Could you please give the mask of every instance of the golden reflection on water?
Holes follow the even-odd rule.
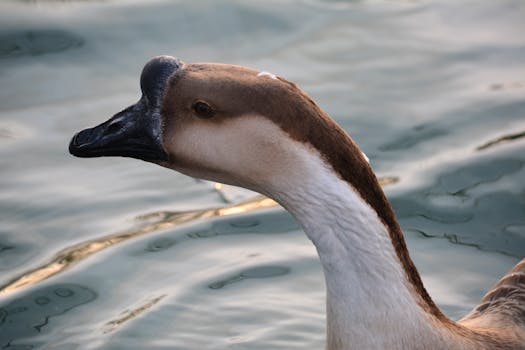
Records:
[[[232,203],[232,201],[226,194],[223,190],[224,186],[223,184],[219,183],[214,183],[214,188],[217,192],[221,198],[225,203]]]
[[[399,177],[395,176],[386,176],[378,179],[379,183],[381,186],[385,186],[397,183],[399,181]]]
[[[122,324],[136,317],[152,307],[167,296],[165,294],[151,300],[136,308],[131,310],[126,310],[123,316],[117,319],[110,321],[105,324],[103,332],[106,333],[112,332],[114,330]]]
[[[0,295],[6,295],[26,286],[45,280],[71,267],[92,255],[114,245],[130,239],[164,229],[172,228],[176,226],[196,220],[223,216],[227,216],[254,211],[258,209],[274,207],[278,205],[275,201],[264,196],[257,196],[249,200],[236,204],[223,207],[179,212],[162,211],[148,214],[137,217],[142,223],[137,227],[78,244],[67,248],[58,253],[51,261],[20,276],[0,287]],[[384,186],[398,182],[397,176],[379,178],[380,184]],[[215,184],[214,189],[218,191],[223,199],[228,202],[227,196],[223,192],[223,184]]]
[[[525,137],[525,131],[521,131],[521,132],[510,134],[504,135],[496,139],[492,140],[489,141],[484,144],[477,147],[476,150],[479,151],[501,144],[506,143],[520,139]]]
[[[138,218],[139,220],[147,222],[137,227],[114,234],[78,244],[68,248],[58,253],[52,261],[46,264],[24,274],[12,280],[0,288],[0,294],[8,294],[18,289],[44,280],[70,267],[96,253],[117,244],[130,239],[160,230],[174,227],[195,220],[223,216],[233,215],[263,208],[277,206],[276,202],[266,197],[258,196],[250,200],[234,205],[224,207],[198,210],[183,212],[158,212],[145,215]]]

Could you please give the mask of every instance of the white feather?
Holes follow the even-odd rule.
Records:
[[[259,77],[268,77],[272,79],[277,80],[277,79],[276,75],[273,74],[269,72],[263,71],[262,71],[256,76]]]

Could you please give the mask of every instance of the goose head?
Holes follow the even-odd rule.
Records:
[[[138,102],[118,113],[102,124],[79,132],[72,138],[69,149],[72,154],[81,157],[119,156],[136,158],[170,168],[191,176],[249,188],[274,198],[298,217],[306,233],[316,246],[325,270],[328,296],[328,349],[365,348],[384,348],[383,344],[391,344],[390,348],[449,348],[472,344],[472,348],[522,348],[523,338],[518,332],[507,337],[515,347],[503,337],[498,338],[498,331],[512,329],[497,327],[494,331],[483,322],[493,320],[495,308],[486,307],[494,293],[487,294],[482,305],[465,318],[467,327],[472,321],[474,331],[454,324],[441,313],[426,291],[406,248],[398,223],[364,155],[348,135],[297,86],[272,74],[238,66],[206,63],[185,64],[173,57],[161,56],[152,59],[144,67],[140,81],[142,95]],[[514,316],[513,322],[523,314],[521,307],[505,309],[505,313]],[[508,295],[510,277],[504,277],[505,290],[502,295]],[[483,327],[475,324],[480,316]],[[315,206],[316,197],[324,200]],[[347,263],[356,258],[355,266]],[[311,192],[303,192],[302,185]],[[378,301],[375,306],[367,303]]]
[[[348,160],[354,162],[356,167],[363,167],[366,161],[357,147],[344,131],[301,90],[294,84],[272,74],[234,65],[210,63],[185,64],[176,58],[168,56],[160,56],[152,59],[145,65],[141,77],[142,96],[138,102],[118,113],[102,124],[77,133],[71,141],[69,149],[73,155],[83,157],[119,156],[136,158],[161,165],[191,176],[248,188],[267,194],[272,186],[289,184],[292,179],[302,179],[308,171],[312,171],[309,159],[312,155],[325,160],[327,164],[349,168]]]

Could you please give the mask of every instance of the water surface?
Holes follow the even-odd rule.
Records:
[[[250,192],[195,180],[146,163],[128,159],[75,159],[66,153],[73,132],[99,123],[139,98],[138,79],[143,65],[152,55],[173,54],[188,62],[215,61],[245,65],[279,74],[299,84],[357,140],[383,182],[407,237],[409,249],[432,296],[450,317],[457,319],[474,306],[490,285],[525,255],[525,37],[525,5],[520,0],[489,1],[364,1],[218,1],[5,1],[0,4],[0,298],[0,348],[21,349],[323,349],[325,327],[324,282],[315,250],[288,213]]]

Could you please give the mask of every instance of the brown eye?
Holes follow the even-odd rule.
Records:
[[[214,116],[215,112],[210,105],[205,102],[201,101],[195,101],[192,107],[193,111],[197,114],[198,117],[203,118],[210,118]]]

